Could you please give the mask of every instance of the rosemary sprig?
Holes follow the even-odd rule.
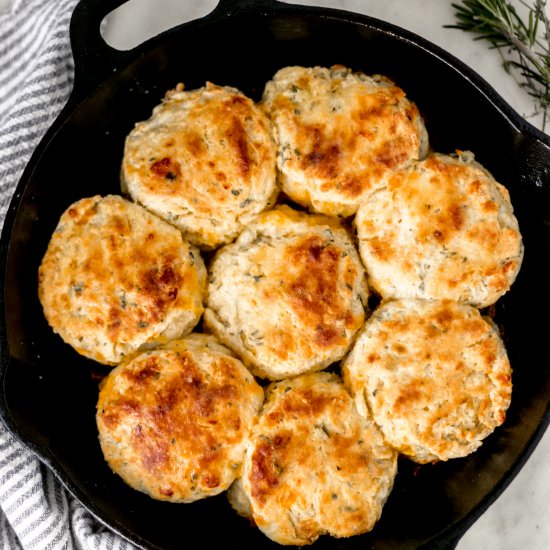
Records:
[[[504,69],[534,98],[536,103],[535,114],[542,113],[542,128],[545,129],[550,109],[550,22],[546,12],[547,0],[534,0],[530,2],[523,0],[517,0],[517,4],[525,7],[526,11],[524,16],[520,15],[512,3],[504,0],[464,0],[460,3],[451,4],[455,10],[456,24],[446,26],[474,33],[477,39],[488,41],[492,47],[498,49],[501,55]]]

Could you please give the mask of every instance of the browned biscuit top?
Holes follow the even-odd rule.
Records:
[[[352,399],[335,374],[323,372],[303,375],[272,384],[267,391],[266,402],[258,423],[255,427],[247,450],[240,487],[249,500],[252,517],[260,529],[274,540],[283,544],[310,544],[320,535],[329,533],[340,538],[366,532],[371,529],[378,518],[391,488],[396,470],[396,453],[386,445],[374,423],[363,418],[355,410]]]
[[[505,347],[495,327],[483,317],[476,308],[451,301],[408,300],[391,300],[381,304],[370,317],[343,365],[344,380],[354,395],[359,411],[373,416],[389,443],[399,451],[420,463],[466,456],[476,450],[490,433],[503,422],[510,403],[512,390],[511,369]]]
[[[173,341],[159,349],[146,352],[114,369],[103,382],[97,406],[97,419],[101,444],[106,460],[114,471],[120,474],[127,483],[157,499],[179,502],[188,502],[216,494],[226,489],[239,474],[246,440],[251,426],[263,400],[263,391],[240,361],[234,357],[211,337],[200,335],[191,335],[182,340]]]
[[[63,213],[49,243],[39,269],[39,296],[48,322],[66,341],[81,353],[100,362],[113,365],[145,344],[190,332],[201,316],[203,309],[202,301],[205,289],[206,271],[199,252],[183,240],[180,232],[141,207],[113,194],[105,197],[97,196],[80,200],[72,205]]]
[[[278,379],[312,370],[318,370],[341,358],[350,346],[354,336],[364,321],[367,292],[363,268],[351,238],[337,219],[297,211],[285,206],[280,206],[259,216],[239,237],[237,241],[218,251],[211,265],[205,321],[206,326],[244,359],[258,375],[272,379]]]
[[[194,90],[175,89],[169,92],[163,102],[154,109],[151,118],[137,124],[127,136],[122,167],[122,186],[135,200],[181,229],[189,240],[200,247],[213,248],[233,239],[251,217],[269,205],[276,195],[276,148],[267,116],[252,100],[236,89],[208,83],[205,87]]]
[[[457,155],[432,154],[427,158],[389,176],[383,187],[372,194],[359,208],[355,220],[359,241],[359,249],[368,273],[371,285],[385,298],[405,298],[450,299],[483,308],[493,303],[510,288],[521,266],[523,255],[522,238],[507,191],[468,152]]]
[[[407,99],[403,90],[388,79],[379,75],[369,76],[341,66],[325,67],[291,67],[280,69],[266,85],[262,101],[273,122],[279,147],[278,165],[283,190],[295,201],[315,211],[327,214],[348,216],[354,213],[366,194],[389,172],[423,156],[427,146],[427,134],[416,105]]]

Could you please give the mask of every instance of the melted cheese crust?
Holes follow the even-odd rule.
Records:
[[[329,534],[335,537],[347,537],[370,531],[382,513],[383,506],[392,488],[397,466],[396,453],[385,443],[381,434],[372,421],[358,414],[351,398],[336,375],[325,372],[304,375],[274,383],[267,388],[266,402],[248,443],[240,482],[230,489],[229,500],[240,513],[248,511],[256,525],[271,539],[281,544],[303,545],[313,543],[320,535]]]
[[[337,219],[299,212],[286,206],[280,206],[259,216],[239,237],[237,241],[219,250],[210,266],[207,305],[204,317],[205,325],[223,342],[241,356],[247,365],[259,376],[271,379],[279,379],[313,370],[319,370],[340,359],[347,351],[364,320],[367,291],[364,272],[359,256],[349,235]]]
[[[138,202],[179,228],[190,242],[202,248],[211,249],[232,240],[255,215],[272,204],[276,197],[276,148],[269,120],[263,111],[237,89],[208,83],[205,87],[190,91],[177,88],[167,93],[163,102],[154,109],[151,118],[137,124],[126,138],[122,168],[122,189]]]
[[[424,463],[466,456],[475,451],[492,431],[503,422],[510,403],[512,387],[510,366],[505,347],[495,327],[482,317],[477,308],[448,301],[410,300],[383,302],[368,320],[353,349],[344,362],[342,371],[345,383],[354,396],[359,412],[365,415],[371,414],[385,436],[389,444],[418,463]]]
[[[379,75],[369,76],[338,65],[330,68],[289,66],[279,70],[265,86],[262,102],[273,123],[278,143],[278,155],[277,164],[282,188],[294,201],[315,211],[326,214],[348,216],[355,212],[359,204],[386,174],[424,156],[428,145],[427,133],[416,105],[407,99],[403,90],[388,79]]]
[[[173,502],[190,502],[223,492],[240,473],[245,446],[251,426],[263,402],[263,391],[242,363],[212,337],[193,334],[183,339],[174,341],[158,349],[145,352],[115,368],[102,383],[97,406],[97,422],[101,447],[108,465],[132,487],[147,494],[155,499]]]
[[[428,158],[390,176],[384,187],[373,193],[360,207],[355,218],[360,253],[367,270],[370,285],[385,298],[423,298],[450,299],[480,307],[491,305],[511,287],[521,266],[523,255],[522,239],[509,197],[508,191],[467,153],[456,156],[432,154]]]
[[[115,195],[97,196],[83,199],[71,205],[62,215],[49,243],[39,269],[39,297],[46,318],[54,331],[81,354],[104,364],[115,364],[144,346],[179,337],[190,332],[198,322],[203,312],[203,301],[206,288],[206,270],[200,253],[185,241],[178,230],[150,213],[143,208]]]

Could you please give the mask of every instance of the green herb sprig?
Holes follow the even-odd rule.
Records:
[[[525,15],[520,15],[512,3],[504,0],[464,0],[460,3],[451,4],[455,10],[456,24],[446,26],[477,34],[476,39],[488,41],[492,48],[498,49],[501,55],[504,69],[535,99],[535,114],[542,114],[542,128],[545,129],[550,109],[550,22],[546,12],[547,0],[535,0],[531,2],[518,0],[517,4],[525,7]]]

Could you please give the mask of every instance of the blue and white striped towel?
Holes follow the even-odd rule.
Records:
[[[10,10],[0,16],[0,222],[1,226],[14,189],[34,149],[65,103],[71,90],[73,78],[73,65],[69,39],[69,25],[71,14],[78,0],[10,0]],[[0,422],[0,550],[32,549],[43,550],[130,549],[134,547],[101,525],[78,503],[70,496],[53,475],[24,445],[13,437]]]

